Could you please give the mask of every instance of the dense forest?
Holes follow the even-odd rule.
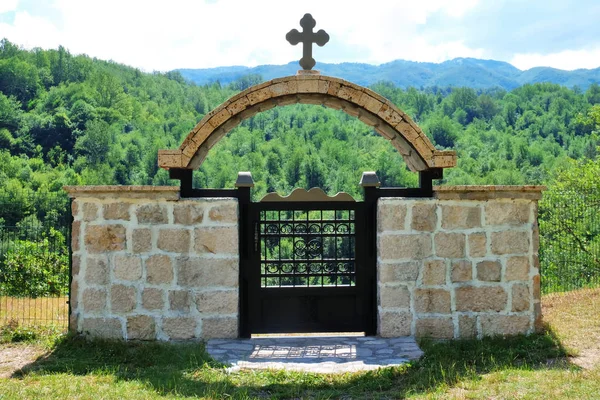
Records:
[[[227,85],[215,84],[200,86],[185,81],[179,72],[151,73],[82,55],[74,56],[61,46],[56,50],[25,50],[4,39],[0,43],[0,192],[19,200],[17,194],[59,192],[64,184],[177,184],[168,179],[168,172],[157,168],[157,149],[177,148],[190,129],[210,110],[235,93],[262,80],[258,75],[245,76]],[[458,167],[446,172],[443,184],[533,184],[550,182],[556,171],[570,160],[596,159],[600,130],[600,86],[594,83],[585,91],[544,83],[523,86],[508,92],[502,89],[480,90],[464,87],[431,87],[423,90],[398,88],[388,82],[379,82],[370,87],[389,99],[414,118],[439,148],[455,149],[458,153]],[[194,178],[196,187],[232,187],[239,170],[250,170],[257,184],[254,197],[260,197],[269,190],[287,193],[294,187],[322,187],[329,192],[343,190],[360,197],[358,183],[362,171],[375,169],[385,186],[414,186],[418,180],[416,174],[409,172],[398,153],[368,126],[341,112],[319,106],[293,105],[270,110],[245,121],[216,146]]]
[[[247,75],[225,85],[217,83],[200,86],[185,80],[179,72],[147,73],[126,66],[70,53],[60,46],[57,50],[25,50],[4,39],[0,43],[0,293],[31,296],[63,294],[67,291],[69,208],[63,185],[100,184],[177,185],[157,165],[157,149],[177,148],[188,133],[203,116],[226,99],[263,79],[261,75]],[[458,166],[446,172],[442,184],[548,184],[549,189],[540,205],[545,290],[565,290],[599,284],[600,225],[596,220],[600,182],[600,159],[597,155],[600,142],[600,85],[592,84],[584,91],[549,83],[528,84],[512,90],[459,87],[400,88],[385,80],[370,86],[410,115],[423,129],[438,148],[458,151]],[[418,175],[409,171],[395,149],[368,126],[342,112],[315,105],[293,105],[272,109],[244,121],[215,146],[194,178],[195,187],[232,188],[239,171],[251,170],[256,183],[253,194],[255,200],[272,191],[288,194],[295,187],[321,187],[330,193],[343,190],[360,199],[359,179],[363,171],[375,170],[384,186],[416,186]]]

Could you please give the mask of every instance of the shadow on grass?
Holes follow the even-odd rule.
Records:
[[[462,381],[480,379],[482,374],[509,369],[542,369],[575,368],[566,361],[553,362],[568,355],[552,332],[508,338],[488,338],[481,340],[460,340],[444,342],[422,341],[421,346],[425,353],[421,359],[405,366],[355,374],[324,375],[282,371],[250,371],[228,374],[223,365],[211,359],[206,353],[202,344],[130,343],[107,341],[88,341],[75,337],[67,337],[59,343],[49,355],[40,358],[13,376],[23,377],[33,373],[39,375],[58,373],[77,375],[111,375],[120,380],[142,382],[147,389],[160,395],[175,394],[181,396],[194,396],[246,398],[251,397],[288,398],[308,397],[313,398],[378,398],[399,398],[409,394],[430,392],[445,387],[451,387]]]

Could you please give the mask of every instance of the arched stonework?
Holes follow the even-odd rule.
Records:
[[[409,168],[414,171],[426,171],[431,169],[448,168],[456,165],[456,155],[454,151],[437,151],[424,133],[408,116],[388,100],[367,88],[359,86],[341,79],[315,74],[284,77],[276,79],[251,87],[229,99],[204,117],[188,135],[178,150],[159,150],[158,157],[159,167],[167,169],[197,169],[203,162],[208,152],[217,142],[242,121],[258,113],[275,107],[297,103],[323,105],[330,108],[339,109],[371,126],[397,149],[403,157]]]

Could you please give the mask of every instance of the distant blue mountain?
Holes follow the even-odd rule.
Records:
[[[479,89],[499,87],[510,90],[527,83],[546,82],[556,83],[569,87],[578,86],[584,90],[594,82],[600,82],[600,68],[567,71],[546,67],[538,67],[523,71],[506,62],[468,58],[458,58],[440,63],[432,63],[397,60],[377,66],[359,63],[342,63],[338,64],[318,63],[316,67],[322,74],[342,78],[366,87],[379,81],[390,81],[400,87],[411,87],[452,86],[459,87],[464,86]],[[203,69],[178,69],[184,78],[201,85],[213,83],[218,81],[222,84],[227,84],[249,74],[259,74],[266,80],[295,74],[300,67],[296,61],[283,65],[262,65],[252,68],[240,66],[222,67]]]

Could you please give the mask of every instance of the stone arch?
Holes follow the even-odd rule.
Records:
[[[275,107],[297,103],[323,105],[330,108],[339,109],[371,126],[398,150],[411,170],[419,172],[456,166],[456,155],[454,151],[438,151],[419,127],[403,112],[388,100],[369,89],[341,79],[315,74],[302,74],[271,80],[247,89],[234,96],[206,115],[192,130],[177,150],[159,150],[158,161],[160,167],[166,169],[186,169],[191,170],[199,168],[211,148],[232,129],[242,121],[258,113]]]

